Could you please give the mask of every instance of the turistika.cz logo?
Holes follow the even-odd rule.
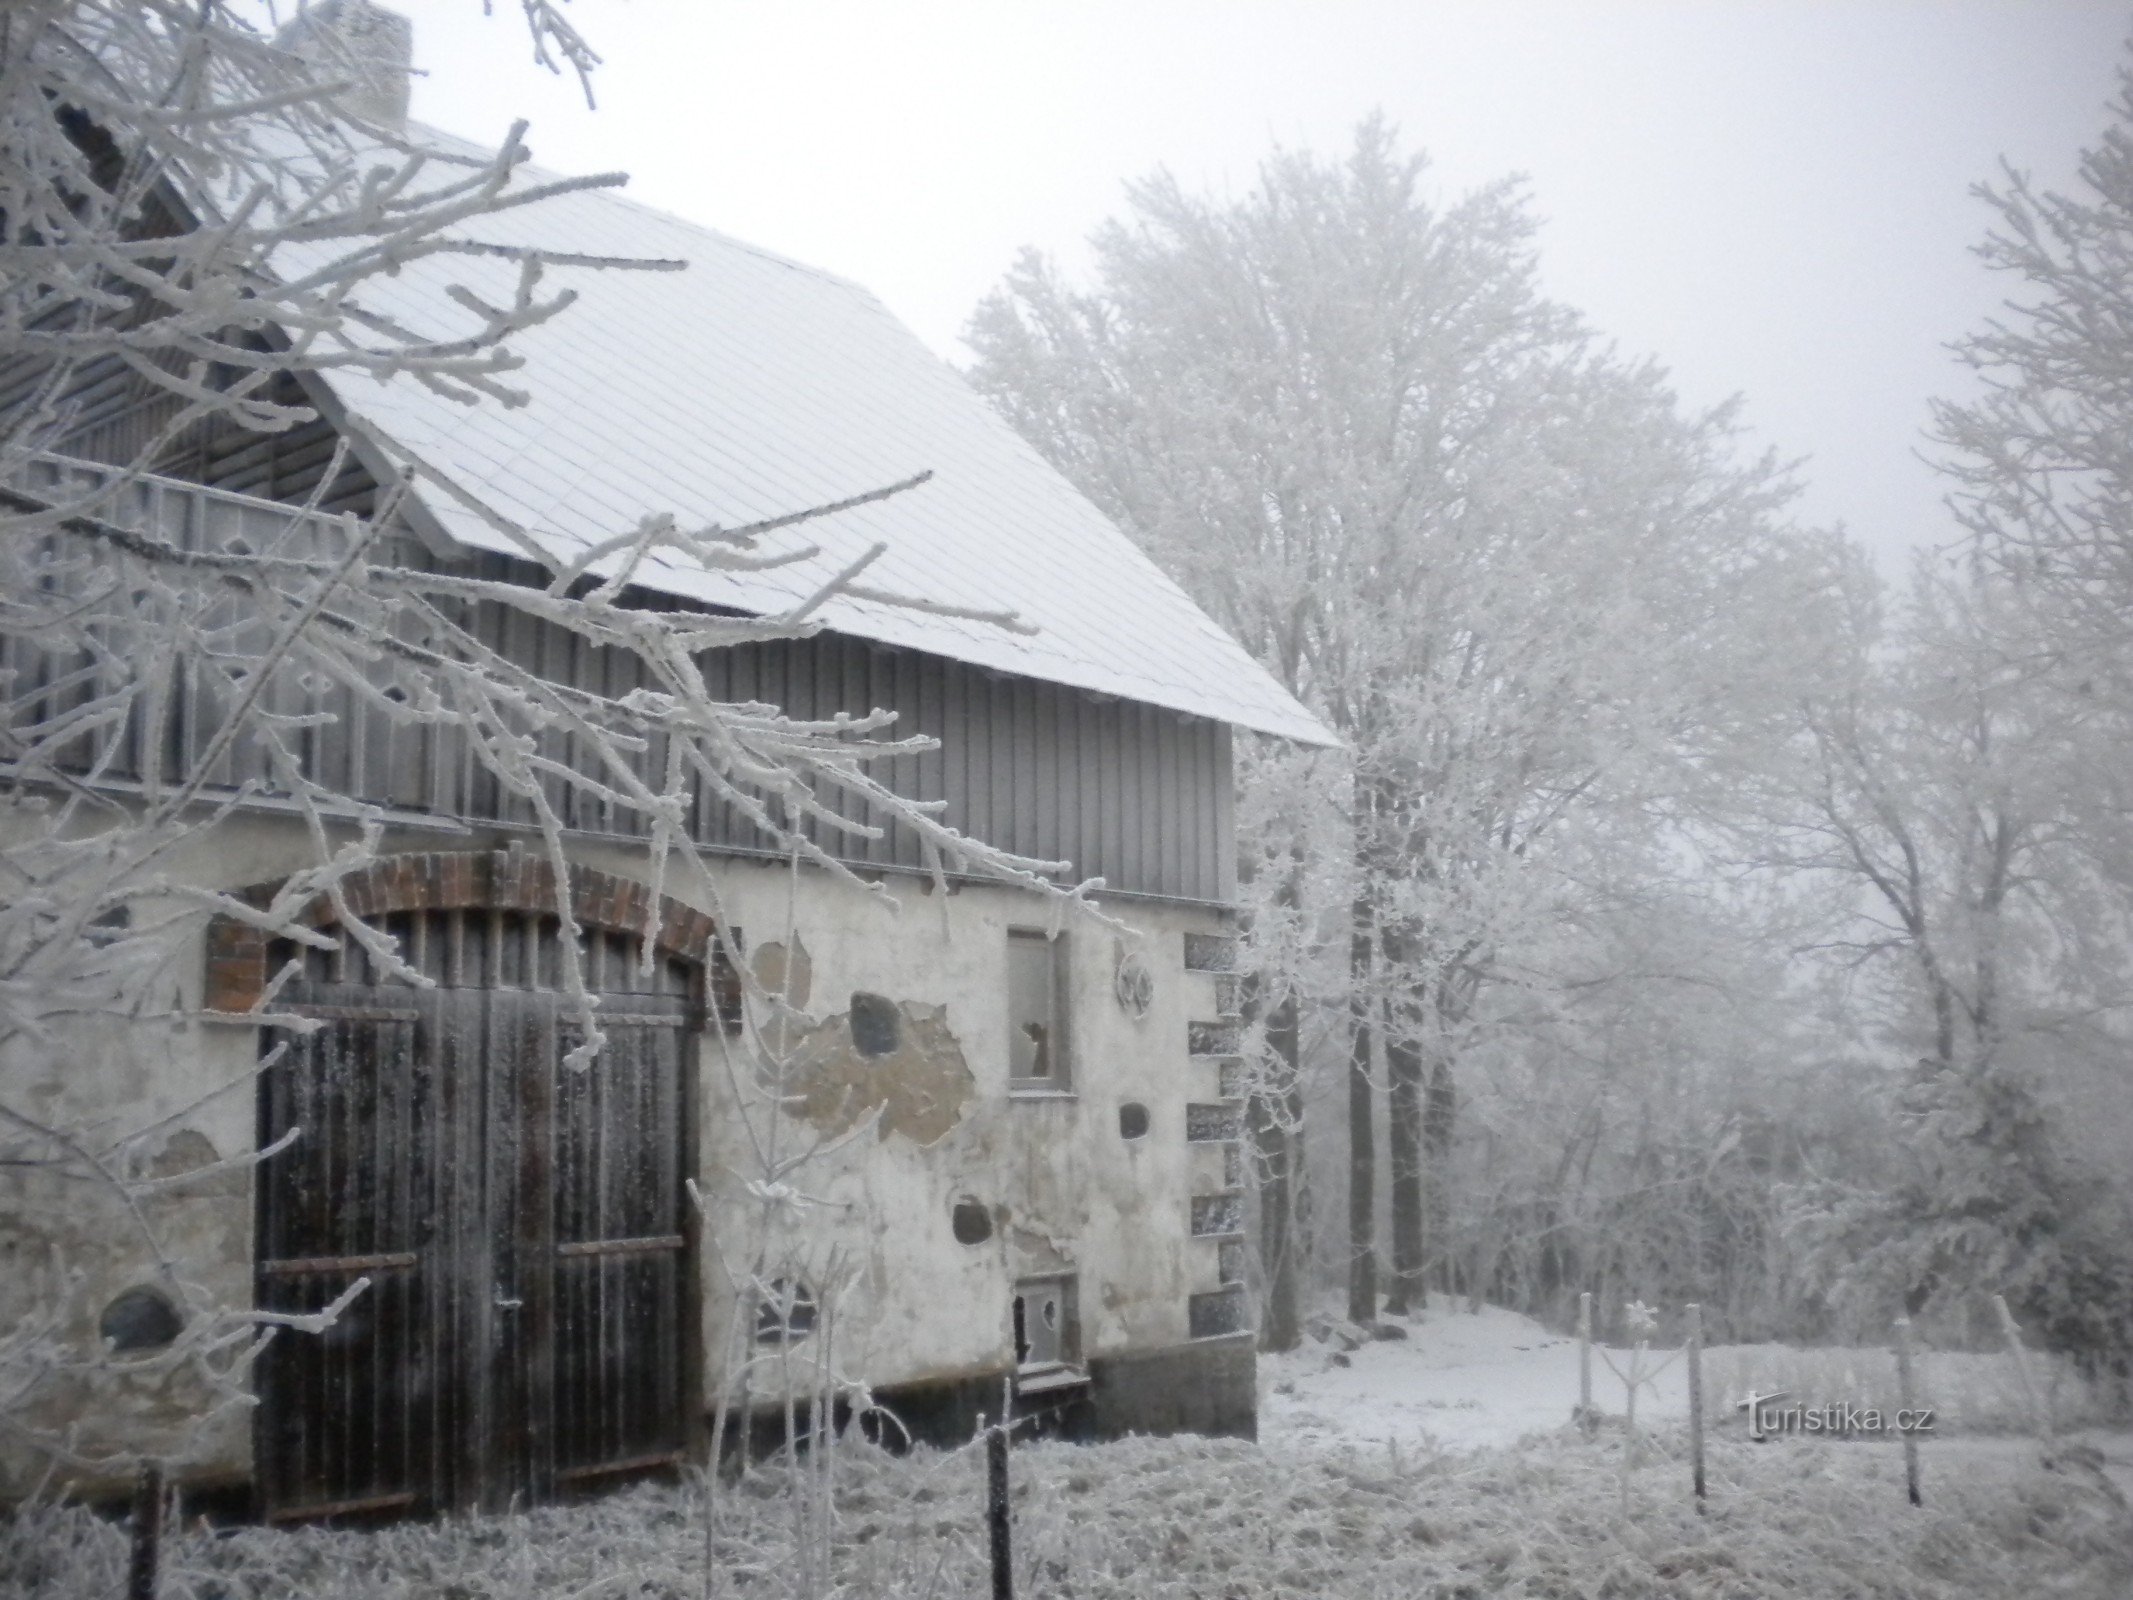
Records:
[[[1746,1412],[1750,1439],[1761,1440],[1785,1433],[1836,1435],[1875,1435],[1932,1432],[1935,1424],[1935,1407],[1897,1409],[1892,1412],[1845,1402],[1810,1405],[1799,1403],[1784,1404],[1791,1391],[1775,1391],[1764,1395],[1751,1390],[1735,1407]]]

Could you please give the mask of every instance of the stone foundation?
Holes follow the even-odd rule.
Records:
[[[1015,1417],[1030,1424],[1019,1433],[1090,1442],[1132,1434],[1163,1435],[1186,1433],[1256,1439],[1256,1352],[1254,1335],[1244,1334],[1092,1359],[1088,1387],[1022,1398],[1015,1405]],[[1002,1401],[1003,1372],[883,1388],[876,1397],[901,1420],[914,1442],[952,1448],[973,1438],[982,1418],[996,1417]]]
[[[1162,1435],[1184,1433],[1256,1439],[1256,1337],[1248,1332],[1143,1352],[1125,1353],[1090,1361],[1094,1437],[1109,1438],[1134,1433]]]

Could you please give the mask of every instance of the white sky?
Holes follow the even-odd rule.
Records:
[[[1122,182],[1165,164],[1191,185],[1240,191],[1275,142],[1334,153],[1374,107],[1429,153],[1446,194],[1516,171],[1530,178],[1547,283],[1627,352],[1658,356],[1692,403],[1743,393],[1755,439],[1807,459],[1805,516],[1844,523],[1893,569],[1907,546],[1948,536],[1935,479],[1915,458],[1927,397],[1962,383],[1943,348],[2006,294],[1968,255],[1988,218],[1966,191],[2004,156],[2058,185],[2102,127],[2133,0],[1802,0],[1455,4],[1396,0],[577,0],[570,10],[606,58],[590,113],[573,86],[532,69],[511,0],[486,21],[472,0],[396,0],[417,22],[416,116],[463,134],[494,139],[516,115],[531,118],[536,159],[560,171],[629,170],[636,198],[863,282],[952,361],[969,311],[1026,243],[1080,265],[1085,234],[1123,206]]]

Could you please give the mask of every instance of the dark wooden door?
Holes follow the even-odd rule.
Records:
[[[540,1502],[572,1487],[679,1462],[688,1444],[695,1338],[690,1212],[685,1190],[693,1145],[688,1065],[697,976],[687,964],[662,959],[640,973],[634,939],[599,933],[587,938],[584,963],[607,1044],[588,1066],[566,1064],[579,1035],[575,1004],[564,994],[556,921],[480,910],[388,918],[410,967],[434,980],[421,987],[357,948],[304,953],[304,978],[283,991],[284,1007],[319,1021],[315,1033],[289,1033],[261,1082],[261,1147],[289,1143],[260,1166],[256,1297],[261,1310],[298,1316],[318,1311],[361,1276],[371,1285],[324,1334],[278,1334],[259,1364],[256,1476],[269,1517],[505,1507]]]

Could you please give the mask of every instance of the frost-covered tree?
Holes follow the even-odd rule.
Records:
[[[1798,1220],[1824,1279],[1865,1329],[1904,1307],[1976,1315],[1998,1292],[2047,1337],[2085,1357],[2124,1361],[2123,1318],[2133,1306],[2133,1266],[2121,1247],[2128,1195],[2105,1180],[2129,1124],[2122,1062],[2133,997],[2133,967],[2126,958],[2133,884],[2121,830],[2097,822],[2115,810],[2115,775],[2094,760],[2113,720],[2099,701],[2065,694],[2032,658],[2009,654],[2029,598],[1990,566],[1921,561],[1907,608],[1888,625],[1863,580],[1830,678],[1799,700],[1795,740],[1762,782],[1742,785],[1743,858],[1845,891],[1817,949],[1847,970],[1882,1050],[1912,1064],[1883,1083],[1902,1146],[1888,1166],[1831,1173],[1803,1195]]]
[[[2010,603],[2021,602],[2019,653],[2060,670],[2070,693],[2111,697],[2122,715],[2133,716],[2133,266],[2133,75],[2123,71],[2111,125],[2079,161],[2077,186],[2069,194],[2040,190],[2028,175],[2012,168],[1976,191],[1997,222],[1976,252],[2008,291],[2003,312],[1955,346],[1960,360],[1984,381],[1981,396],[1934,406],[1940,466],[1952,481],[1951,503],[1977,549],[2009,583]]]
[[[696,527],[652,517],[566,565],[500,514],[489,522],[518,541],[527,582],[472,576],[411,557],[397,511],[420,469],[375,440],[379,503],[367,521],[320,511],[346,460],[339,445],[309,505],[225,540],[140,517],[143,478],[216,430],[268,435],[314,419],[319,375],[421,383],[470,405],[518,405],[512,339],[569,307],[544,276],[558,262],[636,272],[682,263],[600,261],[470,241],[468,223],[619,176],[528,182],[520,133],[479,158],[400,121],[363,48],[365,32],[398,21],[352,0],[315,5],[277,35],[270,12],[224,0],[20,0],[0,11],[0,1207],[6,1248],[0,1345],[0,1443],[41,1449],[62,1473],[121,1469],[133,1454],[181,1452],[182,1440],[89,1440],[65,1426],[91,1392],[167,1387],[191,1421],[245,1401],[246,1371],[275,1322],[240,1290],[205,1282],[165,1246],[165,1197],[241,1175],[251,1156],[173,1171],[150,1166],[167,1119],[91,1120],[68,1095],[71,1062],[119,1029],[186,1024],[170,974],[218,914],[304,946],[324,939],[304,913],[325,896],[341,933],[414,982],[387,935],[352,913],[337,886],[376,858],[380,814],[337,788],[314,757],[354,715],[463,740],[478,768],[531,809],[558,882],[565,881],[560,795],[592,796],[645,838],[652,895],[675,873],[711,893],[684,820],[699,791],[735,804],[797,860],[839,875],[838,838],[888,823],[917,831],[939,862],[1050,890],[1048,867],[967,842],[874,777],[872,764],[929,746],[895,738],[881,714],[810,723],[712,696],[703,655],[741,641],[808,635],[825,598],[862,585],[865,559],[779,616],[738,619],[648,603],[632,581],[648,558],[760,570],[766,530],[840,509],[806,506],[759,528]],[[162,1350],[122,1357],[103,1344],[73,1263],[37,1245],[99,1206],[125,1220],[185,1325]],[[308,826],[316,856],[264,905],[194,887],[181,858],[265,791]],[[611,691],[546,679],[489,645],[498,613],[573,633],[616,664]],[[377,309],[385,280],[439,260],[464,268],[419,328]],[[549,0],[523,0],[536,57],[583,73],[596,58]],[[180,709],[191,732],[181,768],[145,755]],[[598,1020],[587,1007],[578,1058],[598,1053]],[[855,504],[910,485],[855,485]]]
[[[1198,198],[1164,173],[1130,187],[1128,214],[1094,235],[1095,283],[1077,289],[1031,254],[971,322],[977,381],[1020,429],[1349,742],[1344,772],[1311,771],[1298,785],[1293,810],[1314,816],[1336,792],[1352,871],[1254,875],[1269,903],[1306,881],[1353,894],[1344,916],[1320,902],[1301,923],[1345,948],[1347,978],[1307,997],[1350,1013],[1350,1315],[1376,1316],[1375,1034],[1382,1032],[1389,1081],[1393,1304],[1416,1304],[1431,1244],[1432,1192],[1458,1118],[1460,1068],[1482,989],[1516,971],[1515,947],[1581,892],[1548,856],[1567,819],[1607,814],[1634,831],[1690,752],[1726,737],[1789,663],[1797,633],[1787,607],[1814,603],[1823,575],[1772,527],[1788,485],[1772,462],[1739,459],[1729,409],[1684,416],[1657,368],[1619,358],[1537,286],[1532,218],[1516,185],[1497,184],[1440,207],[1425,194],[1425,164],[1373,119],[1343,162],[1277,152],[1242,198]],[[1273,1015],[1295,978],[1276,972],[1266,1001]]]

